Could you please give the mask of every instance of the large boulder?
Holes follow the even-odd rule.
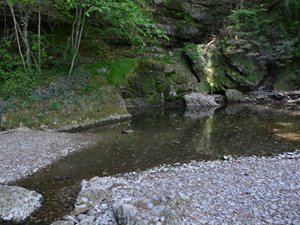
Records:
[[[215,98],[212,96],[200,93],[198,93],[192,92],[194,93],[186,94],[184,97],[185,104],[187,108],[192,108],[201,107],[205,108],[212,107],[217,107],[220,105],[215,102]]]
[[[75,215],[80,215],[78,214],[84,213],[92,209],[96,206],[100,204],[103,200],[107,198],[108,193],[108,189],[112,188],[113,183],[113,179],[103,178],[97,178],[99,177],[92,179],[89,181],[83,180],[81,184],[81,190],[76,200],[75,207],[74,211]]]
[[[41,207],[42,199],[42,195],[34,191],[30,191],[26,189],[21,187],[11,186],[0,186],[0,220],[16,223],[21,223],[25,221],[35,212]]]

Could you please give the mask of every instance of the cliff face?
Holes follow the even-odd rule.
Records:
[[[299,19],[296,12],[292,10],[293,5],[289,6],[290,13],[284,4],[279,4],[270,11],[269,2],[262,0],[258,2],[245,1],[242,8],[239,0],[148,0],[147,10],[151,13],[159,26],[171,39],[165,45],[171,49],[182,49],[181,61],[185,61],[198,82],[194,86],[198,91],[212,93],[223,93],[229,88],[235,88],[242,91],[263,90],[286,90],[298,88],[300,79],[299,67],[300,43],[294,30],[299,29]]]
[[[173,39],[176,43],[184,41],[191,41],[195,43],[200,43],[205,41],[213,35],[218,34],[221,27],[223,26],[224,18],[230,14],[231,10],[235,8],[239,1],[237,0],[221,0],[223,1],[215,0],[151,0],[148,4],[148,10],[153,14],[156,21],[162,30],[163,30]]]

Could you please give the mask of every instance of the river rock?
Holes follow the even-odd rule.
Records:
[[[63,221],[61,220],[59,221],[54,222],[50,225],[73,225],[75,224],[69,221]]]
[[[207,95],[200,93],[196,93],[195,92],[188,94],[184,95],[184,100],[187,108],[191,108],[202,107],[206,108],[209,107],[217,107],[220,105],[218,104],[217,104],[214,97],[209,95]]]
[[[243,102],[245,97],[244,98],[244,94],[241,92],[235,89],[230,89],[226,90],[226,93],[225,93],[227,101],[230,102]]]
[[[96,206],[100,204],[107,196],[108,194],[108,189],[112,188],[113,183],[113,179],[111,179],[104,177],[103,178],[95,177],[89,181],[83,180],[81,184],[81,190],[77,198],[74,211],[74,214],[77,215],[84,213],[92,209]]]
[[[41,207],[42,195],[34,191],[30,191],[24,188],[15,186],[0,186],[0,220],[9,221],[9,222],[18,223],[24,222],[24,221]]]

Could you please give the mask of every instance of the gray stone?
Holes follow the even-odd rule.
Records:
[[[202,108],[213,107],[217,107],[220,105],[215,102],[215,98],[213,96],[207,95],[200,93],[196,93],[195,92],[188,94],[184,95],[184,99],[186,107],[189,108],[204,107]]]
[[[175,66],[171,64],[166,64],[168,65],[165,65],[164,69],[164,73],[171,73],[175,72]]]
[[[69,221],[65,221],[61,220],[59,221],[54,222],[50,225],[73,225],[75,224]]]
[[[115,211],[117,219],[120,225],[135,224],[136,224],[137,220],[139,220],[137,217],[138,211],[136,207],[131,204],[124,204]]]
[[[226,100],[229,102],[243,102],[244,100],[244,94],[241,92],[235,89],[228,89],[225,94],[226,96]]]
[[[108,193],[108,189],[112,187],[113,183],[113,179],[112,179],[105,177],[101,178],[95,177],[89,181],[83,180],[81,184],[81,190],[77,198],[74,211],[75,215],[78,215],[92,209],[96,206],[100,204],[106,197]]]
[[[84,218],[84,219],[80,221],[79,225],[94,225],[95,217],[93,216],[88,216]]]
[[[26,189],[21,187],[11,186],[0,186],[0,220],[8,221],[16,223],[20,223],[24,221],[41,207],[42,195],[34,191],[30,191]]]

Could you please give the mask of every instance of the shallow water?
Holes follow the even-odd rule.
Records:
[[[79,184],[82,179],[88,179],[94,176],[103,176],[132,171],[136,171],[164,164],[170,164],[195,160],[211,160],[221,158],[225,155],[243,156],[262,155],[267,156],[300,149],[300,114],[296,112],[292,113],[278,112],[264,107],[259,109],[247,106],[237,105],[226,108],[218,109],[214,115],[214,110],[204,111],[192,111],[157,109],[148,110],[134,114],[131,122],[131,126],[135,133],[128,135],[121,132],[129,126],[127,122],[110,126],[95,128],[80,132],[90,132],[98,134],[101,141],[96,147],[72,155],[26,179],[16,182],[15,184],[41,193],[45,199],[42,209],[26,225],[39,224],[44,225],[60,218],[71,211],[79,190]]]

